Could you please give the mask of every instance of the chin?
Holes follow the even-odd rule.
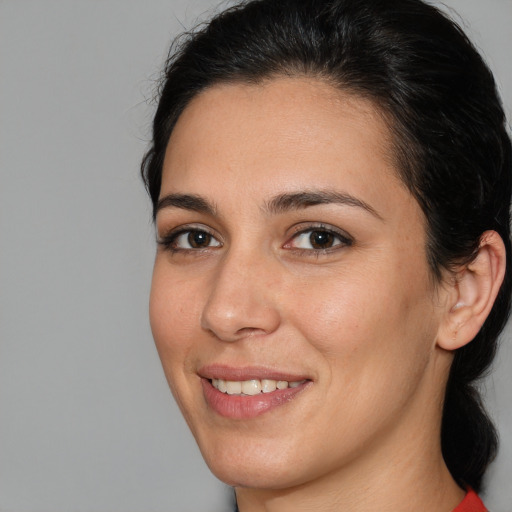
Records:
[[[228,448],[224,443],[216,443],[208,445],[208,449],[204,450],[200,446],[204,459],[212,473],[220,480],[232,487],[239,487],[265,489],[279,489],[292,487],[303,483],[311,477],[302,473],[303,469],[309,466],[302,460],[298,460],[297,455],[300,451],[290,446],[286,447],[281,439],[276,445],[263,439],[249,441],[240,439],[239,443],[230,443]]]
[[[298,467],[298,463],[289,461],[285,450],[274,447],[264,440],[241,440],[237,443],[224,443],[220,442],[208,444],[206,448],[199,445],[205,461],[213,474],[220,480],[233,487],[272,488],[276,489],[289,486],[294,484],[291,478],[290,467]]]
[[[260,466],[249,466],[246,464],[219,464],[215,462],[208,465],[212,472],[219,480],[232,487],[252,488],[263,489],[277,489],[290,488],[303,482],[300,479],[294,480],[287,470],[281,467],[277,468],[268,467],[268,465]]]

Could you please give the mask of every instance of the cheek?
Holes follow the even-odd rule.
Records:
[[[320,385],[324,391],[326,417],[314,434],[320,438],[326,437],[325,425],[338,425],[337,431],[329,433],[332,438],[331,445],[359,447],[383,425],[395,420],[408,404],[426,373],[436,331],[426,290],[417,285],[409,286],[388,268],[387,278],[370,280],[367,275],[352,275],[338,279],[336,285],[317,286],[310,294],[295,294],[295,323],[314,351],[310,358],[320,363],[322,369]],[[313,429],[317,425],[314,414],[306,419]]]
[[[151,287],[149,313],[152,333],[165,375],[171,391],[189,426],[192,428],[190,412],[193,408],[194,396],[190,387],[190,378],[193,373],[191,369],[193,362],[190,355],[197,337],[197,332],[193,328],[198,322],[198,297],[191,288],[189,280],[185,281],[174,273],[169,271],[169,267],[165,263],[161,264],[156,260]]]
[[[430,296],[428,276],[419,268],[412,272],[417,278],[411,279],[411,272],[405,271],[403,264],[385,265],[367,265],[364,272],[351,271],[349,275],[339,274],[307,288],[307,293],[294,293],[292,309],[293,323],[298,326],[304,337],[328,362],[334,379],[344,379],[347,386],[366,379],[377,387],[387,380],[404,380],[408,371],[414,372],[423,366],[434,344],[436,329],[435,317]]]
[[[165,264],[161,264],[156,260],[151,287],[149,312],[151,329],[164,369],[168,377],[172,373],[169,369],[183,363],[190,349],[192,337],[191,326],[197,324],[198,308],[197,295],[191,290],[190,281],[184,281],[167,270]]]
[[[368,272],[353,272],[347,273],[341,272],[323,277],[319,280],[311,279],[308,285],[296,288],[288,294],[288,313],[294,317],[292,322],[300,327],[306,338],[322,352],[331,353],[359,350],[375,338],[375,331],[381,329],[396,313],[391,310],[397,307],[387,302],[389,294],[389,286],[382,278],[378,281],[369,278],[373,272],[367,267]]]

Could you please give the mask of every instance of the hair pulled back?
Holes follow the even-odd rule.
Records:
[[[443,270],[452,270],[474,258],[484,230],[496,230],[504,240],[507,254],[506,276],[495,304],[485,324],[472,342],[456,351],[446,391],[441,434],[443,456],[455,480],[461,485],[481,489],[483,474],[497,451],[497,434],[483,407],[475,383],[486,371],[494,358],[498,336],[505,324],[510,306],[511,284],[510,208],[512,167],[511,144],[505,128],[505,118],[492,74],[460,28],[434,7],[418,0],[254,0],[240,3],[218,15],[171,50],[163,78],[159,102],[154,120],[152,144],[142,162],[142,175],[155,208],[158,200],[165,150],[175,123],[185,107],[201,91],[216,84],[231,81],[254,83],[280,75],[316,77],[341,89],[369,99],[377,105],[387,120],[393,136],[397,172],[423,210],[427,223],[427,256],[433,277],[440,281]]]

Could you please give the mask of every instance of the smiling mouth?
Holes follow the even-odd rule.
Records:
[[[313,384],[312,380],[302,377],[288,377],[292,380],[284,380],[286,375],[275,375],[276,379],[270,379],[271,375],[264,375],[268,378],[255,378],[254,371],[226,369],[222,371],[224,377],[231,377],[222,379],[218,375],[220,371],[215,375],[202,376],[201,380],[204,398],[209,410],[225,418],[229,418],[233,420],[249,420],[282,406],[294,400]],[[245,373],[245,380],[241,380],[241,373]],[[205,373],[211,373],[207,369]],[[247,373],[254,373],[248,376]]]
[[[283,390],[289,388],[296,388],[306,383],[308,380],[292,381],[265,379],[254,379],[242,381],[234,381],[214,378],[209,380],[213,387],[219,391],[228,395],[247,396],[253,396],[261,394],[271,393],[277,390]]]

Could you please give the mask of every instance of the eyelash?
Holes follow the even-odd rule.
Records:
[[[300,255],[311,256],[318,256],[336,251],[353,244],[353,239],[345,233],[322,224],[310,225],[304,228],[297,227],[291,238],[282,247]],[[206,229],[199,227],[188,226],[169,233],[156,242],[166,250],[172,253],[177,253],[200,254],[207,250],[214,248],[222,247],[223,244],[216,236]],[[324,233],[332,237],[338,243],[326,248],[305,248],[293,247],[292,243],[300,237],[310,233],[310,237],[314,232],[319,233]],[[193,233],[205,235],[218,243],[196,248],[192,247],[186,248],[176,246],[177,240],[181,237],[188,234],[188,238]]]

